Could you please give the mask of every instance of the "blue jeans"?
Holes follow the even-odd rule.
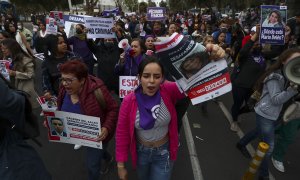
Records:
[[[152,148],[146,147],[143,145],[139,143],[137,143],[137,154],[138,152],[137,169],[138,179],[141,180],[168,180],[171,178],[171,174],[174,162],[170,160],[169,151],[169,142],[168,142],[163,145],[157,148]]]
[[[245,135],[239,142],[241,145],[245,146],[253,140],[258,137],[260,137],[260,140],[268,144],[269,145],[269,149],[261,163],[259,171],[259,176],[265,177],[269,176],[268,167],[269,160],[271,156],[272,152],[274,148],[275,131],[276,125],[277,124],[275,120],[271,120],[263,117],[257,114],[256,115],[256,128],[246,134]]]
[[[101,168],[102,159],[106,160],[110,160],[111,159],[111,155],[108,153],[106,149],[108,144],[103,144],[103,149],[99,149],[88,147],[86,149],[87,160],[88,176],[88,180],[99,180],[100,176],[100,172]]]

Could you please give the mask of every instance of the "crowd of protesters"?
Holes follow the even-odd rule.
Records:
[[[46,22],[44,18],[34,18],[34,27],[32,31],[25,28],[23,23],[18,21],[11,16],[2,16],[0,39],[1,43],[1,58],[12,61],[9,72],[11,83],[15,88],[29,93],[33,107],[37,107],[35,100],[37,96],[34,85],[35,63],[34,53],[44,53],[45,58],[42,64],[42,80],[43,96],[50,98],[54,96],[58,98],[58,110],[92,116],[101,117],[101,132],[97,140],[104,142],[103,149],[87,148],[87,157],[88,179],[93,180],[99,179],[100,173],[104,174],[108,172],[108,167],[114,160],[114,156],[107,151],[108,144],[116,132],[116,157],[119,179],[127,179],[127,171],[125,165],[130,153],[133,164],[137,169],[139,179],[170,179],[173,166],[179,146],[178,137],[180,133],[182,118],[190,103],[189,99],[179,90],[171,76],[158,59],[155,50],[154,42],[159,41],[159,37],[169,37],[176,33],[188,36],[208,49],[212,49],[211,56],[226,59],[229,66],[232,70],[231,74],[233,103],[231,110],[233,121],[230,128],[234,132],[238,131],[238,118],[240,114],[250,111],[247,102],[254,90],[260,91],[263,95],[255,107],[256,119],[256,127],[238,142],[236,146],[248,159],[252,156],[247,151],[246,146],[252,139],[259,138],[270,145],[270,149],[262,163],[259,175],[259,179],[268,179],[268,162],[270,158],[277,169],[284,172],[283,157],[287,147],[295,137],[295,133],[300,126],[300,119],[294,120],[292,124],[280,124],[281,112],[285,103],[298,94],[298,88],[291,84],[282,72],[284,64],[296,57],[300,57],[300,13],[286,23],[285,45],[271,45],[259,43],[260,31],[258,9],[248,9],[240,13],[239,17],[233,18],[223,18],[217,13],[208,12],[211,16],[206,16],[189,12],[169,14],[164,21],[148,21],[145,14],[126,16],[122,13],[115,20],[113,31],[117,38],[87,39],[85,24],[77,24],[75,36],[67,37],[62,24],[58,24],[58,34],[47,34],[46,27]],[[132,93],[125,97],[120,105],[118,98],[119,84],[119,76],[137,76],[141,85]],[[125,51],[118,47],[118,42],[126,38],[131,47],[131,51]],[[161,108],[154,119],[149,110],[156,106]],[[280,141],[275,140],[275,129],[279,123]],[[292,135],[288,135],[286,128],[293,129]],[[201,109],[207,113],[205,102]],[[98,64],[96,72],[94,66]],[[75,150],[81,147],[75,146]]]

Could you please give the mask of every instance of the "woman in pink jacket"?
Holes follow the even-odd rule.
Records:
[[[124,164],[128,159],[129,149],[131,155],[134,168],[137,168],[138,176],[139,180],[166,180],[170,179],[172,167],[177,155],[178,145],[177,118],[175,108],[175,104],[177,100],[183,98],[184,94],[180,93],[177,85],[173,82],[164,81],[164,72],[163,67],[159,61],[153,56],[148,56],[145,60],[140,63],[138,70],[138,77],[141,85],[132,93],[125,97],[122,103],[119,115],[116,134],[116,156],[119,179],[127,179],[127,171]]]

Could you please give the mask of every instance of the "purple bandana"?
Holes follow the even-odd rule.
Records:
[[[153,96],[149,96],[145,94],[143,94],[141,85],[135,91],[135,93],[138,105],[138,109],[140,114],[140,127],[145,130],[147,130],[153,128],[156,120],[158,116],[157,115],[159,111],[160,107],[161,99],[160,91],[157,91]]]
[[[257,63],[262,67],[264,68],[265,66],[265,61],[264,57],[263,57],[260,55],[252,55],[253,60]]]

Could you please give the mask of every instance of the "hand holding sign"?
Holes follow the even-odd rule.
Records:
[[[210,55],[210,59],[213,60],[217,60],[221,59],[225,57],[225,52],[222,48],[217,45],[213,44],[207,44],[206,47],[206,51],[211,53]]]
[[[108,129],[106,127],[102,127],[100,133],[100,134],[97,138],[96,140],[97,142],[102,141],[108,136]]]

